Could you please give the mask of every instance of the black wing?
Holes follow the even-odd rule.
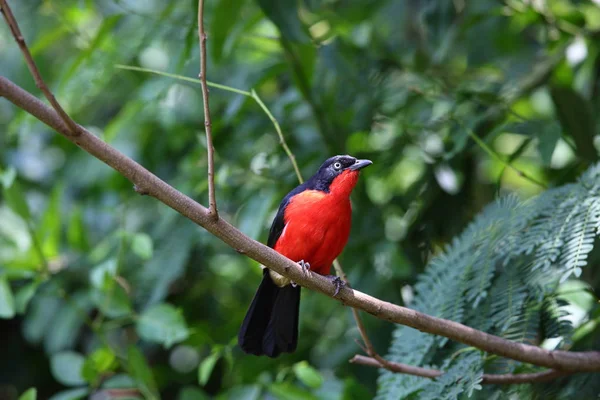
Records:
[[[309,182],[305,182],[294,189],[287,194],[282,201],[280,205],[277,213],[272,223],[267,243],[269,247],[273,248],[281,235],[285,226],[284,216],[285,210],[290,201],[292,197],[308,189]]]

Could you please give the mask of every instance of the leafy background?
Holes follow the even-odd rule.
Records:
[[[457,247],[440,256],[440,251],[459,234],[467,249],[488,234],[464,228],[497,196],[513,194],[498,204],[517,208],[516,224],[497,228],[499,238],[509,238],[535,219],[518,205],[553,197],[544,187],[563,193],[598,159],[600,100],[600,6],[597,1],[446,1],[338,0],[320,1],[223,0],[206,2],[210,81],[246,91],[254,88],[278,122],[306,177],[327,157],[346,153],[372,159],[353,195],[353,231],[341,261],[354,287],[387,301],[418,306],[455,263],[443,264]],[[238,399],[279,398],[358,399],[379,398],[455,398],[472,392],[485,398],[507,394],[477,387],[481,364],[498,372],[523,368],[465,350],[433,337],[417,337],[371,317],[364,319],[376,349],[393,357],[424,342],[430,348],[429,359],[399,357],[396,361],[431,364],[452,372],[434,383],[383,373],[346,362],[361,349],[355,343],[358,333],[348,310],[318,294],[303,291],[299,350],[276,360],[246,356],[235,345],[236,332],[260,278],[259,267],[156,201],[136,194],[126,180],[6,101],[0,101],[0,327],[4,350],[0,362],[0,398],[14,399],[34,387],[38,398],[76,399],[108,387],[137,387],[144,398],[206,399],[211,397]],[[116,65],[131,65],[191,77],[198,76],[197,1],[72,0],[10,2],[42,73],[73,118],[180,190],[207,204],[206,160],[201,95],[197,84],[154,74],[121,69]],[[251,237],[264,241],[279,200],[297,183],[292,166],[283,151],[272,122],[252,97],[213,88],[210,93],[216,154],[216,189],[221,214]],[[539,311],[527,335],[512,338],[538,344],[553,335],[563,339],[550,345],[577,349],[598,348],[600,311],[594,292],[600,285],[595,251],[563,282],[564,269],[543,269],[554,282],[543,312],[532,303],[520,308],[517,317]],[[39,94],[5,25],[0,26],[0,72],[20,85]],[[568,390],[560,392],[552,385],[528,385],[504,389],[521,398],[598,394],[587,374],[561,382]],[[469,304],[490,304],[489,316],[504,308],[493,303],[521,269],[492,269],[482,282],[491,288],[466,297]],[[589,190],[582,201],[596,202],[594,168],[577,186]],[[488,226],[505,216],[492,205],[477,220]],[[470,322],[471,307],[449,317]],[[594,231],[584,233],[587,252],[592,250]],[[493,241],[481,246],[496,250],[506,243]],[[520,266],[527,257],[510,247]],[[565,264],[555,255],[550,264]],[[404,393],[407,386],[424,390]],[[510,330],[509,319],[499,332]],[[510,258],[500,252],[498,263]],[[36,398],[32,389],[23,398]]]

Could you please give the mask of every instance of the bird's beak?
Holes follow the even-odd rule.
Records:
[[[348,167],[348,169],[354,171],[359,170],[368,166],[372,164],[372,161],[365,159],[361,160],[356,160],[355,164],[351,165],[353,166]]]

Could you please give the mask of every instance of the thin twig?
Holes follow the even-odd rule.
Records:
[[[204,15],[204,0],[198,0],[198,31],[200,54],[200,72],[199,76],[201,83],[204,109],[206,138],[208,159],[208,184],[209,212],[211,217],[215,220],[219,219],[217,208],[214,181],[214,150],[212,138],[212,128],[209,104],[209,92],[206,80],[207,68],[206,44],[207,36],[205,32],[203,19]]]
[[[281,145],[292,165],[299,182],[303,184],[303,178],[294,155],[291,151],[286,141],[279,123],[254,89],[250,91],[246,91],[220,84],[208,81],[206,81],[208,86],[249,97],[255,101],[264,112],[272,123],[277,134]],[[151,73],[172,78],[186,81],[194,83],[201,83],[200,80],[183,76],[145,68],[117,64],[116,67],[122,69],[143,72]]]
[[[572,371],[545,370],[540,372],[531,373],[509,374],[483,374],[482,383],[487,384],[518,384],[525,383],[544,382],[564,376],[572,374]],[[386,361],[386,366],[373,357],[367,357],[360,355],[355,355],[350,361],[351,363],[379,368],[384,368],[393,372],[418,376],[429,378],[435,378],[440,376],[444,373],[438,370],[422,368],[404,364]]]
[[[417,367],[404,364],[392,363],[386,360],[377,353],[366,331],[364,324],[360,315],[359,310],[351,308],[353,316],[364,345],[363,350],[371,357],[365,357],[360,355],[356,355],[349,361],[352,363],[362,363],[355,360],[369,359],[376,362],[378,367],[384,368],[394,372],[402,372],[407,374],[421,376],[429,378],[434,378],[442,374],[440,371]],[[344,271],[337,258],[334,262],[334,266],[337,275],[341,277],[349,287],[350,284]]]
[[[251,96],[258,104],[263,110],[273,124],[278,135],[281,145],[291,162],[297,177],[300,183],[303,183],[303,178],[300,171],[294,155],[288,146],[286,141],[284,137],[280,126],[278,122],[267,107],[254,89],[251,89]]]
[[[71,119],[58,102],[55,97],[46,84],[41,75],[37,67],[18,25],[18,24],[6,0],[0,0],[0,9],[8,25],[15,40],[24,56],[27,65],[34,79],[36,85],[43,93],[52,106],[57,112],[65,124],[69,127],[71,135],[76,136],[80,134],[80,131],[77,124]]]
[[[174,74],[158,70],[127,65],[119,64],[115,64],[114,66],[119,69],[150,73],[171,78],[186,81],[197,84],[201,84],[201,80],[196,78],[192,78],[181,75]],[[239,94],[250,97],[253,97],[251,92],[242,90],[228,86],[212,82],[207,80],[206,82],[208,86]]]

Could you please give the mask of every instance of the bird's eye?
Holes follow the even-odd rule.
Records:
[[[333,165],[334,169],[339,170],[343,167],[342,166],[340,162],[335,162]]]

